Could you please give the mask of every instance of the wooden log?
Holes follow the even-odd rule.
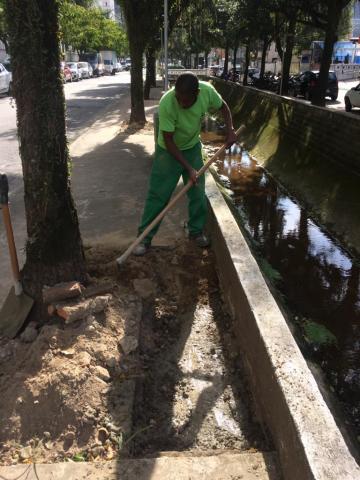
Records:
[[[85,298],[102,295],[109,293],[114,289],[116,285],[113,283],[102,283],[104,284],[93,285],[83,290],[82,295]]]
[[[100,296],[83,301],[71,306],[67,306],[63,304],[56,306],[57,315],[64,319],[66,323],[71,323],[77,320],[83,319],[92,314],[101,312],[107,307],[109,302],[111,298],[111,295],[107,295],[105,296]]]
[[[61,283],[56,285],[52,287],[44,288],[43,291],[43,300],[44,304],[50,304],[64,300],[77,297],[81,295],[83,288],[81,284],[76,281],[71,281],[73,282]]]

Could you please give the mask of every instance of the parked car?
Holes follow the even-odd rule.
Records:
[[[114,64],[114,61],[110,59],[104,59],[104,74],[115,75],[117,71],[116,65],[116,61]]]
[[[248,76],[247,81],[248,85],[253,85],[254,81],[259,78],[260,74],[260,70],[257,68],[251,67],[249,68],[248,69]]]
[[[294,77],[294,95],[295,97],[299,95],[302,96],[307,100],[311,100],[314,90],[318,84],[319,75],[319,71],[309,71],[304,72],[296,77]],[[326,92],[326,96],[330,97],[334,101],[338,98],[338,81],[336,75],[334,71],[329,71],[328,76],[328,82]]]
[[[72,77],[72,81],[79,82],[77,81],[81,80],[81,74],[78,68],[78,64],[75,62],[67,62],[66,64],[69,68],[71,71]]]
[[[77,63],[78,69],[82,79],[88,79],[92,77],[93,77],[93,70],[91,66],[88,62],[79,62]]]
[[[126,61],[121,61],[120,63],[120,67],[119,71],[125,71],[126,69]]]
[[[344,98],[345,104],[345,109],[348,113],[349,112],[351,111],[353,107],[360,107],[360,83],[355,87],[354,87],[347,91]]]
[[[6,94],[11,95],[12,85],[12,74],[6,69],[4,65],[0,63],[0,94]]]
[[[222,67],[219,65],[211,65],[210,68],[210,75],[215,76],[220,76],[220,75],[222,71]]]
[[[128,71],[131,69],[131,62],[130,60],[126,60],[125,65],[125,70]]]
[[[72,73],[70,69],[66,64],[65,62],[61,62],[60,67],[63,80],[64,83],[68,82],[72,82]]]

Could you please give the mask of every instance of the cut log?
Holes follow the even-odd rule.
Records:
[[[100,296],[83,301],[71,306],[61,305],[56,306],[57,315],[64,319],[66,323],[71,323],[77,320],[83,319],[92,314],[101,312],[107,307],[109,302],[111,298],[111,295],[104,296]]]
[[[52,287],[46,288],[43,289],[43,300],[44,304],[49,304],[72,298],[75,298],[81,295],[83,288],[79,282],[74,281],[72,282],[58,284]]]
[[[115,288],[115,284],[113,283],[104,283],[102,284],[94,285],[87,288],[82,292],[82,296],[85,298],[93,297],[94,296],[103,295],[107,293],[109,293]]]

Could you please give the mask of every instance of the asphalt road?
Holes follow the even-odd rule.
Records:
[[[115,75],[69,83],[64,86],[67,110],[67,129],[69,142],[73,141],[95,121],[101,117],[102,112],[113,102],[115,97],[128,94],[130,79],[130,72],[122,72]],[[24,246],[26,235],[26,229],[23,196],[22,167],[18,151],[18,145],[16,123],[16,110],[14,102],[11,97],[0,97],[0,172],[8,175],[10,190],[10,205],[15,238],[18,250],[20,265],[24,260]],[[4,226],[1,218],[0,223],[0,306],[1,306],[11,284],[11,275]]]

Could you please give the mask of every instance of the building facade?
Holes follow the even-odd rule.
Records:
[[[360,0],[357,0],[354,5],[354,9],[352,23],[352,37],[360,37]]]
[[[115,20],[116,16],[115,11],[115,0],[95,0],[95,4],[105,12],[107,12],[109,18],[113,20]]]

